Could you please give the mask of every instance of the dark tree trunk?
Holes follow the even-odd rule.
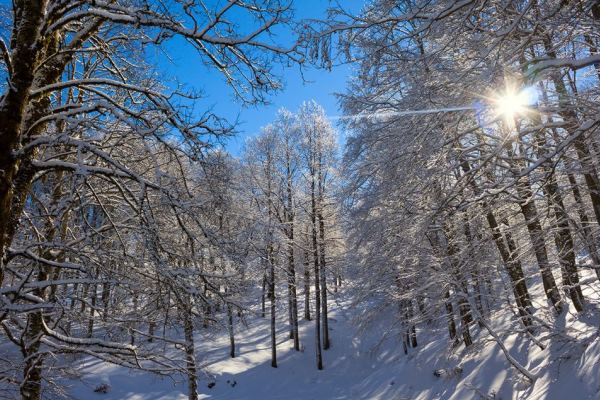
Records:
[[[548,257],[545,241],[544,232],[540,223],[537,210],[529,183],[526,177],[521,177],[516,184],[517,191],[519,198],[518,202],[522,213],[525,219],[526,225],[541,274],[544,290],[547,297],[550,301],[557,313],[562,312],[563,308],[562,300],[552,272]]]
[[[329,349],[330,345],[328,322],[327,286],[326,279],[326,270],[325,243],[325,235],[324,222],[322,214],[322,210],[320,209],[318,219],[319,219],[320,251],[320,263],[319,261],[320,269],[321,302],[322,309],[321,314],[322,320],[323,342],[323,349],[325,350]]]
[[[554,237],[560,263],[563,280],[563,284],[577,311],[583,311],[584,305],[584,299],[582,290],[579,284],[579,277],[577,269],[573,238],[569,226],[569,217],[566,213],[564,203],[555,178],[554,173],[551,169],[547,169],[548,178],[546,183],[543,188],[554,217],[555,230]]]
[[[450,293],[448,289],[444,293],[445,305],[446,311],[446,315],[450,340],[452,341],[456,340],[457,331],[455,322],[454,317],[453,305],[450,299]]]
[[[305,259],[304,260],[304,317],[307,321],[311,321],[310,304],[310,264],[309,253],[306,248],[304,255]],[[307,245],[308,247],[308,242]]]
[[[328,305],[327,282],[326,245],[326,239],[324,218],[323,214],[324,210],[325,188],[325,174],[323,173],[321,141],[319,139],[317,171],[318,177],[318,205],[316,209],[319,228],[319,250],[320,262],[319,261],[320,270],[321,308],[323,338],[323,349],[326,350],[330,348],[330,343],[328,321]]]
[[[322,355],[321,350],[321,302],[320,279],[320,272],[318,248],[317,226],[316,216],[317,212],[316,208],[315,179],[314,173],[312,174],[311,191],[311,206],[312,244],[313,254],[314,274],[315,296],[315,342],[317,367],[319,370],[323,369]]]
[[[21,399],[26,400],[41,400],[42,390],[41,386],[42,382],[43,355],[39,353],[40,347],[40,337],[43,333],[42,322],[43,316],[41,312],[34,312],[28,316],[28,329],[26,332],[22,349],[25,360],[23,379],[20,389]]]
[[[409,324],[407,331],[410,340],[409,342],[411,347],[414,348],[418,346],[416,332],[416,327],[413,320],[414,315],[413,308],[413,302],[411,301],[407,301],[406,309],[407,311],[407,320]]]
[[[228,329],[230,345],[230,358],[235,358],[235,345],[234,326],[233,313],[231,304],[228,303],[227,306],[228,325]]]
[[[197,400],[198,396],[197,373],[195,355],[194,334],[194,330],[191,310],[187,308],[192,306],[187,305],[180,308],[182,309],[184,324],[185,345],[186,361],[186,368],[188,376],[188,396],[189,400]]]
[[[568,170],[567,175],[575,201],[577,207],[577,211],[581,225],[581,234],[586,247],[594,265],[597,267],[595,270],[597,278],[600,280],[600,253],[598,252],[598,248],[591,229],[592,224],[586,212],[582,196],[580,192],[578,184],[574,175]]]
[[[298,308],[297,289],[295,265],[294,252],[294,210],[292,173],[288,155],[287,170],[287,219],[288,225],[287,229],[288,235],[288,282],[289,298],[290,321],[291,329],[290,331],[291,337],[294,341],[294,350],[300,351],[298,313]]]
[[[13,7],[18,7],[18,13],[15,13],[14,30],[11,46],[12,58],[15,63],[13,70],[0,106],[0,172],[0,283],[3,282],[6,252],[12,241],[21,213],[22,208],[16,208],[20,203],[18,198],[23,196],[23,189],[28,187],[28,182],[18,183],[18,176],[22,174],[24,168],[31,168],[23,165],[21,161],[15,157],[13,152],[17,149],[20,141],[26,112],[30,100],[29,95],[37,65],[41,58],[42,41],[39,37],[39,28],[45,15],[45,2],[37,1],[18,1],[13,3]],[[34,388],[27,388],[28,392]],[[32,369],[31,373],[36,374]]]
[[[485,316],[485,311],[483,305],[482,296],[482,280],[480,268],[474,265],[471,274],[471,279],[473,283],[473,287],[475,292],[474,300],[476,309],[480,316]],[[463,213],[464,233],[468,247],[470,260],[475,260],[474,254],[475,250],[475,243],[468,214],[465,212]]]
[[[90,299],[90,306],[87,333],[88,338],[91,338],[93,335],[95,316],[96,311],[97,293],[97,286],[98,285],[94,284],[90,286],[92,287]]]
[[[21,398],[29,400],[40,400],[42,395],[42,382],[43,362],[44,354],[40,352],[41,346],[41,340],[44,333],[44,316],[42,311],[34,311],[27,316],[27,322],[21,346],[21,351],[25,361],[23,373],[23,381],[20,387]],[[42,282],[48,280],[48,270],[44,267],[39,267],[37,275],[37,281]],[[46,298],[46,288],[38,288],[33,291],[34,295],[42,299]]]
[[[510,280],[518,311],[524,326],[529,328],[532,324],[531,315],[531,311],[532,305],[521,264],[519,260],[517,248],[509,232],[503,233],[498,224],[496,217],[488,204],[484,202],[483,207],[488,225],[491,231],[493,240],[499,252]],[[461,168],[465,174],[469,174],[471,170],[470,164],[465,160],[461,160]],[[476,194],[480,195],[482,191],[475,182],[475,179],[470,179],[471,186]],[[505,224],[508,229],[508,221]]]
[[[272,245],[270,243],[268,251],[269,273],[269,288],[268,295],[270,303],[270,316],[271,338],[271,365],[273,368],[277,368],[277,352],[276,345],[277,347],[276,336],[276,305],[275,282],[275,271],[273,251]]]
[[[444,224],[444,232],[446,237],[447,247],[447,256],[455,279],[459,282],[455,287],[454,292],[458,294],[457,300],[461,322],[461,333],[466,347],[472,345],[472,341],[469,327],[472,320],[470,306],[468,302],[468,291],[467,284],[461,271],[461,264],[457,258],[458,256],[458,245],[454,233],[454,229],[447,221]],[[452,330],[456,331],[456,327],[452,327]],[[452,318],[452,322],[454,325],[454,318]],[[451,305],[448,301],[447,303]]]
[[[102,318],[103,322],[106,322],[108,318],[109,307],[110,303],[110,285],[108,282],[104,282],[102,288],[102,298],[103,309]]]
[[[266,313],[266,297],[267,283],[267,279],[266,270],[263,276],[262,282],[261,299],[261,317],[265,319]]]

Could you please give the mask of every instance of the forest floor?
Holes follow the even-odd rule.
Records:
[[[563,333],[578,338],[577,342],[566,341],[557,336],[545,342],[548,346],[543,351],[522,333],[504,334],[500,338],[512,357],[537,376],[535,383],[531,384],[510,364],[499,346],[486,331],[475,328],[476,343],[467,351],[461,346],[453,350],[449,349],[446,332],[442,328],[428,329],[428,334],[418,332],[419,346],[405,355],[396,337],[381,341],[384,329],[389,326],[392,316],[379,315],[368,332],[358,332],[356,319],[364,310],[353,307],[345,291],[329,302],[330,311],[331,348],[323,352],[324,370],[318,371],[315,363],[314,322],[302,321],[300,328],[302,352],[295,352],[288,337],[287,325],[282,311],[277,337],[278,368],[270,367],[270,331],[268,318],[250,317],[246,325],[236,333],[236,359],[229,358],[229,340],[226,334],[196,336],[197,360],[206,373],[199,376],[200,399],[222,400],[285,399],[295,400],[360,399],[404,400],[449,399],[562,399],[579,400],[600,398],[600,335],[597,305],[590,303],[590,311],[581,315],[567,313],[555,324],[564,324]],[[83,379],[68,382],[70,394],[76,399],[134,400],[187,399],[185,379],[174,380],[128,370],[89,359],[80,369]],[[111,386],[106,394],[93,393],[94,388],[103,383]],[[436,377],[433,372],[442,369],[448,372],[445,377]],[[598,293],[597,281],[587,289]]]

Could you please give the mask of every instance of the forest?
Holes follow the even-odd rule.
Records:
[[[260,400],[398,399],[402,400],[599,399],[600,393],[600,4],[597,0],[0,0],[0,399]],[[345,88],[334,93],[337,110],[285,88],[292,70],[320,77],[342,76]],[[246,128],[234,115],[248,109],[269,117],[259,130]],[[193,67],[194,73],[177,73],[170,67],[176,58]],[[282,97],[294,100],[294,108],[277,104]],[[325,83],[313,90],[330,91]]]

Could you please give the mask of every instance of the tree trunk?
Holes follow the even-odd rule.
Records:
[[[321,296],[321,305],[322,309],[321,314],[322,320],[323,342],[323,349],[325,350],[329,349],[330,345],[328,322],[327,286],[326,281],[326,269],[325,246],[325,232],[322,211],[319,211],[318,220],[319,218],[320,252],[320,260],[319,264]]]
[[[296,351],[300,351],[299,335],[297,290],[295,264],[294,253],[294,210],[292,172],[288,154],[287,169],[287,219],[288,225],[287,229],[288,235],[288,288],[290,300],[289,303],[290,309],[291,337],[294,341],[294,348]]]
[[[450,300],[450,293],[447,288],[444,293],[445,305],[446,311],[446,315],[450,340],[453,341],[456,339],[456,325],[454,319],[454,314],[452,302]]]
[[[104,282],[102,288],[102,295],[103,311],[102,318],[103,322],[107,322],[109,309],[110,301],[110,283],[106,282]]]
[[[315,176],[313,172],[312,176],[311,187],[311,206],[312,244],[313,254],[314,274],[315,296],[315,343],[317,367],[321,371],[323,368],[321,349],[321,301],[319,261],[318,246],[316,214],[317,214],[316,206],[315,181]]]
[[[275,272],[273,251],[272,244],[269,244],[268,252],[269,272],[269,290],[268,295],[270,302],[270,318],[271,340],[271,365],[273,368],[277,368],[277,352],[276,345],[277,347],[276,336],[276,305],[275,282]]]
[[[319,264],[320,268],[321,308],[323,338],[323,349],[325,350],[329,349],[330,345],[328,321],[327,279],[326,281],[327,274],[326,255],[325,228],[323,212],[324,212],[325,178],[325,174],[323,173],[322,156],[322,147],[321,140],[318,140],[318,161],[317,165],[318,183],[318,204],[316,209],[319,227],[319,252],[320,260]]]
[[[468,291],[467,284],[461,270],[461,264],[464,265],[457,259],[458,255],[458,246],[455,238],[453,226],[449,226],[449,221],[446,220],[444,224],[444,233],[446,237],[447,247],[447,254],[453,275],[458,282],[455,286],[455,291],[458,295],[457,300],[461,322],[461,334],[462,334],[465,346],[468,347],[473,343],[471,338],[469,325],[472,321],[470,306],[468,300]],[[455,336],[456,332],[456,327],[451,327],[451,331],[453,330]],[[452,324],[454,324],[454,318],[452,318]],[[451,304],[448,300],[447,304]]]
[[[561,314],[563,308],[562,300],[554,278],[548,257],[545,241],[544,232],[540,223],[532,192],[527,177],[522,177],[516,182],[516,187],[519,198],[518,203],[526,222],[526,225],[541,274],[545,293],[556,311]]]
[[[297,289],[296,280],[296,276],[294,264],[293,250],[293,246],[290,246],[288,258],[290,282],[289,283],[290,288],[291,306],[291,310],[292,336],[294,343],[294,348],[297,352],[300,350],[299,335],[298,310]],[[293,241],[293,235],[292,238]]]
[[[266,270],[263,275],[262,283],[261,298],[261,317],[265,319],[266,313],[266,297],[267,283],[267,279]]]
[[[475,306],[480,316],[485,316],[485,311],[483,306],[482,295],[482,280],[480,268],[474,265],[471,274],[471,279],[473,283],[473,287],[475,292],[474,301],[475,299]],[[471,229],[471,226],[467,212],[463,212],[464,234],[468,245],[469,251],[469,256],[471,261],[475,260],[474,254],[475,244],[473,236]]]
[[[92,284],[91,287],[92,288],[90,298],[90,306],[88,323],[87,332],[87,337],[90,338],[93,336],[93,332],[95,319],[96,308],[97,296],[97,284]]]
[[[593,263],[597,267],[595,270],[597,278],[600,280],[600,253],[598,252],[598,248],[591,229],[592,224],[586,212],[581,193],[575,177],[570,171],[570,168],[567,164],[567,175],[573,196],[574,197],[581,226],[581,235]]]
[[[409,326],[407,330],[410,340],[409,342],[412,348],[414,348],[418,346],[416,332],[416,327],[413,321],[414,314],[413,309],[413,302],[411,301],[407,301],[407,308],[406,306],[407,314],[407,321],[409,321]]]
[[[506,270],[509,276],[518,311],[522,322],[526,328],[532,325],[531,312],[532,305],[521,264],[519,260],[517,248],[509,231],[503,233],[498,224],[496,217],[487,202],[483,202],[483,207],[488,225],[491,231],[493,240],[499,252]],[[461,168],[465,174],[470,173],[471,169],[470,164],[465,160],[461,160]],[[470,179],[471,185],[475,194],[480,195],[482,191],[475,182],[475,179]],[[505,224],[508,229],[507,220]]]
[[[12,5],[20,9],[15,15],[12,49],[12,59],[15,63],[6,88],[6,92],[0,103],[0,165],[0,283],[3,282],[6,252],[12,241],[22,210],[15,208],[15,198],[23,195],[21,190],[23,185],[19,185],[16,181],[22,172],[23,165],[19,159],[15,158],[13,153],[17,148],[19,143],[25,116],[29,100],[29,94],[33,84],[34,74],[40,58],[39,28],[45,16],[45,2],[39,1],[21,1]]]
[[[228,330],[230,342],[230,358],[235,358],[235,340],[234,331],[233,314],[231,304],[228,303],[227,306],[228,326]]]
[[[189,400],[197,400],[198,396],[197,374],[197,370],[195,356],[194,331],[191,310],[186,307],[191,307],[191,305],[187,305],[182,307],[184,326],[185,343],[186,363],[186,367],[188,375],[188,396]]]
[[[569,217],[566,212],[563,200],[557,184],[553,170],[547,167],[545,172],[549,175],[543,189],[546,196],[554,218],[555,232],[554,237],[563,278],[563,284],[567,293],[571,299],[575,308],[579,312],[583,311],[584,305],[584,299],[582,290],[579,284],[579,278],[576,263],[574,244],[569,225]]]
[[[43,354],[39,353],[41,343],[40,339],[43,334],[42,321],[43,316],[42,312],[36,311],[28,316],[27,330],[25,334],[22,350],[25,361],[23,377],[23,381],[20,387],[21,400],[41,400],[42,390],[41,386],[42,380]]]
[[[41,344],[41,340],[44,334],[44,316],[42,311],[34,311],[27,316],[26,330],[23,335],[23,339],[21,343],[21,351],[25,361],[23,373],[23,381],[20,387],[21,398],[28,400],[40,400],[42,395],[42,382],[43,362],[44,354],[40,352]],[[37,281],[42,283],[48,279],[48,270],[42,266],[38,266]],[[46,299],[46,288],[38,288],[33,291],[34,295],[42,299]],[[54,235],[50,232],[50,236]]]
[[[306,248],[304,254],[304,317],[307,321],[311,321],[310,306],[310,260],[309,255],[308,248]],[[310,246],[309,245],[307,240],[306,247]]]

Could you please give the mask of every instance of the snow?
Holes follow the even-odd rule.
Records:
[[[419,346],[404,356],[401,343],[392,337],[380,343],[383,329],[389,322],[390,316],[383,315],[374,321],[369,332],[359,335],[355,319],[363,310],[353,307],[348,295],[353,289],[348,289],[330,302],[332,347],[323,353],[325,369],[318,372],[315,363],[313,322],[302,321],[300,328],[303,352],[294,352],[285,321],[287,314],[281,310],[278,325],[278,369],[270,367],[269,318],[251,317],[248,328],[236,333],[237,348],[235,360],[228,357],[228,338],[226,333],[197,335],[197,360],[207,375],[199,376],[201,399],[219,400],[288,399],[399,399],[423,400],[436,399],[460,400],[465,399],[597,399],[600,394],[600,332],[590,334],[598,324],[594,319],[566,314],[564,323],[582,335],[577,342],[567,343],[555,336],[546,349],[542,350],[521,334],[501,335],[502,343],[513,358],[538,377],[533,385],[509,364],[502,350],[485,330],[475,330],[477,339],[472,349],[467,352],[462,346],[450,351],[445,329],[422,326],[418,334]],[[185,378],[162,378],[146,373],[134,372],[94,360],[87,360],[81,370],[85,374],[82,381],[69,382],[71,394],[77,399],[95,399],[114,400],[187,399]],[[93,393],[93,389],[102,383],[110,384],[108,394]],[[495,318],[494,329],[509,323],[509,319]],[[435,377],[433,372],[439,369],[450,371],[445,377]],[[459,366],[463,373],[453,374]],[[213,381],[214,387],[207,387]]]

